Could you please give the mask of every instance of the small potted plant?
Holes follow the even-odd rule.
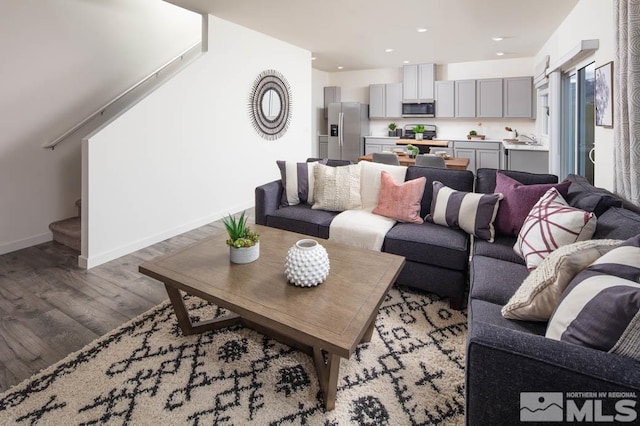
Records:
[[[406,147],[409,152],[410,159],[411,158],[415,158],[419,153],[419,148],[411,144],[408,144],[407,147]]]
[[[419,125],[414,126],[413,130],[415,134],[415,139],[418,140],[423,140],[423,136],[425,128],[424,125],[419,124]]]
[[[392,137],[396,136],[396,129],[397,127],[396,123],[393,122],[388,125],[388,128],[389,130],[388,134],[391,138]]]
[[[484,140],[485,136],[483,135],[479,135],[476,130],[471,130],[467,136],[467,139],[479,139]]]
[[[258,259],[259,255],[259,234],[252,232],[246,224],[247,220],[244,210],[238,219],[230,215],[223,219],[223,223],[227,231],[229,238],[225,242],[230,248],[230,260],[232,263],[243,264],[252,262]]]

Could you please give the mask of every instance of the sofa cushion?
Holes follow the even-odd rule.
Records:
[[[301,163],[282,161],[276,161],[277,165],[280,171],[283,190],[280,205],[283,206],[296,205],[302,203],[313,204],[314,180],[314,170],[317,162],[307,162]]]
[[[589,240],[575,243],[558,248],[542,261],[539,267],[532,271],[506,305],[502,308],[502,313],[505,318],[512,319],[538,321],[548,321],[558,303],[562,294],[572,279],[581,271],[587,267],[594,261],[623,242],[622,240]]]
[[[426,180],[424,177],[404,182],[397,183],[391,174],[385,171],[381,171],[381,185],[377,205],[373,210],[374,214],[381,215],[402,222],[422,223],[423,221],[420,215],[420,202],[424,193],[424,188]]]
[[[362,208],[367,209],[372,209],[376,207],[378,203],[378,199],[381,185],[381,174],[384,170],[391,175],[396,182],[404,182],[407,169],[407,166],[400,166],[364,161],[359,162],[361,169],[360,179],[361,183],[361,190]]]
[[[507,261],[518,264],[524,265],[524,259],[515,253],[513,249],[517,237],[501,235],[496,235],[494,242],[490,243],[486,241],[478,239],[474,239],[473,255],[485,256]]]
[[[407,260],[414,261],[456,270],[462,270],[466,271],[468,267],[469,237],[464,231],[451,229],[430,223],[419,224],[411,223],[397,223],[387,234],[384,241],[384,251],[390,253],[404,256]]]
[[[627,239],[633,236],[640,234],[640,214],[634,212],[623,208],[611,207],[598,218],[598,222],[594,238]]]
[[[339,213],[322,210],[313,210],[309,204],[300,204],[299,205],[280,208],[271,214],[267,216],[266,225],[272,227],[326,239],[329,237],[329,227],[332,220]]]
[[[595,214],[570,207],[559,193],[557,188],[550,188],[531,210],[523,225],[514,248],[517,253],[525,258],[526,265],[530,270],[536,267],[552,252],[558,248],[575,242],[591,239],[595,231],[596,223]]]
[[[469,192],[473,191],[473,186],[474,176],[472,172],[468,170],[463,171],[447,169],[413,166],[407,168],[406,176],[406,180],[416,179],[422,177],[426,177],[426,182],[424,194],[421,203],[421,218],[430,213],[433,189],[432,184],[433,181],[440,181],[445,185],[456,190]]]
[[[495,234],[493,223],[503,194],[479,194],[455,190],[446,186],[437,180],[433,184],[433,199],[431,205],[431,213],[426,217],[428,221],[441,225],[463,230],[470,234],[482,239],[492,242]]]
[[[472,320],[471,328],[477,323],[484,323],[493,325],[502,329],[508,329],[528,334],[532,334],[544,336],[546,327],[546,323],[530,321],[514,321],[506,319],[501,315],[502,305],[479,299],[471,299],[469,308],[470,314],[470,320]]]
[[[315,172],[314,203],[311,208],[332,211],[341,211],[363,207],[360,194],[360,164],[337,167],[326,166],[321,164],[316,164]]]
[[[558,177],[550,174],[538,174],[526,172],[502,170],[500,172],[505,175],[512,178],[524,185],[539,184],[552,184],[558,182]],[[495,193],[497,169],[485,168],[480,168],[476,170],[475,192],[482,193]]]
[[[623,200],[605,189],[595,187],[589,183],[587,179],[583,176],[573,174],[569,174],[567,178],[571,183],[566,199],[569,205],[583,210],[592,212],[598,217],[611,207],[623,207]]]
[[[470,292],[470,298],[483,300],[504,306],[517,290],[529,273],[527,269],[524,265],[514,263],[503,260],[476,255],[474,255],[471,264],[471,271],[470,280],[472,284]]]
[[[626,241],[621,245],[599,258],[590,266],[575,277],[565,291],[549,323],[546,336],[553,339],[560,340],[596,349],[618,353],[640,360],[640,234]]]
[[[558,184],[537,184],[525,185],[508,176],[501,171],[497,171],[496,180],[495,192],[503,194],[504,198],[500,204],[495,223],[496,231],[502,234],[517,236],[525,219],[533,207],[547,190],[552,187],[556,187],[559,191],[561,195],[566,196],[570,184],[568,181]]]

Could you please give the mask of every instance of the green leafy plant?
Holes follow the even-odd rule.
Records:
[[[419,148],[411,144],[408,144],[406,148],[410,153],[411,156],[414,157],[418,155],[419,153]]]
[[[248,218],[245,215],[244,210],[238,219],[233,216],[229,215],[225,218],[223,218],[223,223],[230,238],[225,243],[231,247],[239,248],[254,246],[259,240],[259,234],[252,232],[246,224]]]
[[[394,131],[397,127],[396,123],[393,122],[388,125],[389,130]]]
[[[477,134],[478,133],[474,130],[471,130],[469,133],[470,136],[476,136]]]
[[[419,125],[415,125],[413,129],[414,133],[424,133],[425,128],[423,124],[422,126],[421,124]]]

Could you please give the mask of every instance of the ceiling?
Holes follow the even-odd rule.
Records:
[[[345,71],[403,66],[404,62],[442,64],[535,56],[554,31],[577,4],[577,0],[302,0],[166,0],[172,3],[200,13],[208,13],[306,49],[312,52],[314,68],[337,73],[341,65]],[[491,37],[504,37],[503,41],[494,41]],[[426,32],[418,33],[417,28],[427,28]],[[496,52],[503,52],[504,56],[497,56]]]

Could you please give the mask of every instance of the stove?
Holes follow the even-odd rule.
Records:
[[[436,125],[424,125],[425,129],[423,136],[423,140],[431,140],[436,138]],[[413,129],[417,124],[411,124],[404,127],[404,132],[403,139],[415,139],[415,133]]]

